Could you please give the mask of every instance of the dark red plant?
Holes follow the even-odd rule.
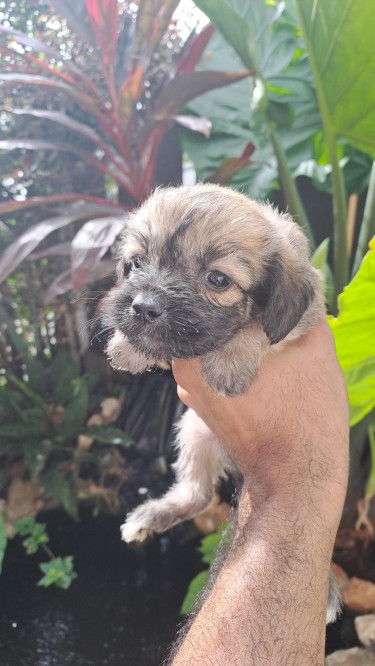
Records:
[[[128,193],[135,202],[142,202],[155,187],[155,165],[161,141],[166,131],[176,122],[208,136],[211,124],[208,119],[180,114],[179,109],[195,97],[214,88],[227,85],[249,75],[250,72],[194,71],[213,32],[213,26],[206,27],[200,34],[192,33],[179,51],[173,54],[167,65],[159,66],[155,83],[154,53],[168,29],[179,0],[139,0],[136,16],[114,0],[49,0],[53,8],[64,16],[81,41],[96,54],[100,75],[101,88],[84,70],[69,58],[62,60],[61,54],[37,38],[0,25],[0,32],[8,36],[7,44],[0,47],[4,55],[9,55],[15,47],[23,47],[22,67],[15,71],[10,64],[0,72],[0,83],[15,91],[21,86],[36,86],[54,93],[62,93],[81,108],[90,122],[85,123],[53,108],[8,107],[4,111],[17,115],[26,115],[59,124],[89,141],[93,149],[84,150],[73,143],[59,143],[32,136],[0,141],[0,150],[48,150],[69,152],[100,171]],[[102,198],[67,192],[62,194],[30,198],[23,201],[8,201],[0,204],[0,214],[18,211],[24,208],[46,204],[64,204],[63,213],[42,221],[17,238],[5,251],[0,260],[0,282],[19,266],[52,231],[77,221],[82,223],[70,247],[70,280],[61,275],[56,278],[56,289],[51,285],[48,296],[52,298],[63,290],[75,289],[99,276],[98,263],[120,230],[119,217],[128,207]]]

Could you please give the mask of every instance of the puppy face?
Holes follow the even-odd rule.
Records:
[[[220,349],[242,329],[257,320],[262,325],[271,343],[279,342],[296,325],[312,299],[314,291],[313,278],[308,262],[307,243],[296,225],[286,217],[278,215],[272,208],[259,204],[232,190],[211,185],[199,185],[192,187],[158,189],[145,204],[128,218],[124,233],[118,271],[118,285],[109,295],[104,306],[105,323],[123,335],[134,349],[155,360],[166,360],[199,356]]]

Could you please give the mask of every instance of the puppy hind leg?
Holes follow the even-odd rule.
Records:
[[[181,419],[178,428],[177,446],[179,450],[178,458],[174,466],[176,474],[176,481],[163,497],[147,501],[130,513],[121,529],[123,540],[127,542],[137,541],[141,542],[154,533],[161,533],[181,522],[195,517],[201,513],[211,502],[216,484],[220,478],[226,476],[226,471],[233,467],[233,463],[219,443],[217,439],[193,410],[188,410]]]

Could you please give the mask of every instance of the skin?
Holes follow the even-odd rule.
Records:
[[[229,398],[214,395],[203,381],[200,359],[173,362],[173,370],[181,400],[196,411],[223,443],[243,474],[244,482],[239,501],[237,517],[230,545],[213,577],[200,609],[187,626],[184,637],[176,644],[171,661],[172,665],[259,666],[324,666],[325,619],[329,569],[333,546],[344,502],[348,471],[348,433],[349,414],[345,383],[337,361],[333,339],[327,323],[322,321],[307,333],[277,353],[268,355],[248,393],[239,397]]]

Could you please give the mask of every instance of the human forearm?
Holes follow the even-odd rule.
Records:
[[[297,504],[286,503],[284,497],[277,494],[252,504],[248,491],[244,487],[239,503],[238,518],[231,545],[206,597],[204,604],[192,624],[173,662],[173,666],[188,664],[242,665],[257,666],[263,663],[274,666],[321,666],[324,662],[324,644],[329,565],[334,535],[327,530],[323,540],[320,532],[306,526],[306,520]]]

